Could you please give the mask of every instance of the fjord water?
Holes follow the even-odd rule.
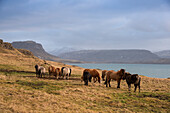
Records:
[[[160,64],[92,64],[89,63],[85,64],[71,64],[69,65],[73,65],[85,68],[94,69],[110,70],[114,70],[116,71],[121,69],[125,69],[126,71],[131,73],[133,74],[137,74],[146,76],[156,78],[166,78],[170,77],[170,65]]]

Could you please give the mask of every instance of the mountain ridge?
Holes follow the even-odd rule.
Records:
[[[71,52],[62,54],[57,57],[68,59],[80,60],[81,61],[90,62],[107,63],[141,63],[155,61],[161,59],[158,56],[147,50],[135,49],[128,49],[130,50],[124,49],[126,50],[83,50]]]
[[[81,61],[71,60],[64,59],[60,59],[59,57],[52,55],[46,52],[43,47],[40,43],[37,43],[33,41],[16,41],[11,43],[13,47],[17,48],[18,49],[26,49],[32,52],[36,57],[46,60],[61,62],[76,63],[81,63]]]

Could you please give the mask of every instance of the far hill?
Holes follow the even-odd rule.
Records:
[[[162,58],[170,58],[170,50],[165,50],[161,51],[155,52],[155,54]]]
[[[82,51],[78,51],[66,53],[59,55],[60,58],[67,59],[78,60],[88,62],[106,63],[151,63],[160,59],[161,58],[147,50],[80,50]]]
[[[68,60],[60,59],[60,58],[50,54],[45,51],[42,45],[33,41],[19,41],[15,42],[12,42],[12,46],[19,49],[26,49],[32,52],[36,57],[46,60],[61,62],[62,62],[76,63],[74,62],[79,63],[79,61]]]
[[[57,56],[61,54],[71,52],[80,50],[80,49],[69,47],[64,47],[60,48],[57,48],[52,51],[49,51],[49,53],[55,56]]]

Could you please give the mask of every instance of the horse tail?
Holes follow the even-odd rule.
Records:
[[[61,75],[63,75],[63,69],[66,67],[62,67],[61,70]]]
[[[107,84],[107,76],[106,79],[104,83],[105,84]]]
[[[86,72],[84,70],[83,75],[83,81],[85,81],[85,76]]]
[[[89,81],[91,82],[92,77],[89,73],[90,77],[89,75]]]
[[[71,71],[72,71],[70,67],[70,71],[69,76],[71,76]]]

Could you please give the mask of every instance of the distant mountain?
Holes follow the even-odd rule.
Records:
[[[51,54],[57,56],[61,54],[71,52],[81,50],[79,49],[68,47],[61,47],[63,48],[58,48],[54,50],[49,52]]]
[[[80,50],[82,51],[78,51],[66,53],[59,55],[60,58],[67,59],[78,60],[87,62],[91,62],[106,63],[144,63],[155,62],[159,60],[161,58],[147,50]]]
[[[12,46],[18,49],[25,49],[30,50],[33,54],[39,58],[46,60],[48,60],[60,62],[71,62],[69,63],[75,62],[80,62],[78,61],[69,60],[61,59],[60,58],[55,56],[48,53],[43,49],[42,45],[33,41],[16,41],[18,42],[13,42],[10,44],[14,45]]]
[[[162,50],[164,51],[154,52],[154,54],[155,54],[162,58],[170,58],[170,50]]]

